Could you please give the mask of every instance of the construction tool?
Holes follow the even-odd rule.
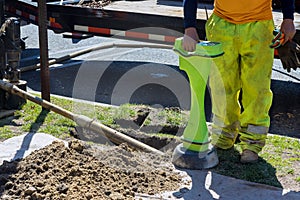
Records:
[[[40,98],[32,95],[31,94],[4,80],[0,80],[0,88],[10,93],[31,101],[42,106],[44,108],[48,110],[52,111],[61,115],[76,122],[79,126],[87,129],[106,137],[111,141],[116,144],[127,143],[129,147],[134,149],[143,151],[160,155],[164,155],[164,153],[152,147],[145,144],[126,135],[113,129],[102,124],[94,119],[81,115],[75,114],[58,106]]]
[[[95,51],[111,48],[154,48],[167,49],[171,49],[174,47],[170,45],[160,44],[156,44],[146,43],[142,44],[126,43],[122,43],[108,42],[100,45],[97,45],[68,54],[61,57],[52,59],[48,61],[48,66],[52,65],[69,60],[75,57]],[[39,69],[41,67],[41,63],[37,63],[37,64],[20,68],[21,73],[22,72],[27,72],[27,71]]]
[[[20,80],[20,76],[21,76],[19,68],[21,57],[22,44],[20,26],[21,26],[19,18],[11,17],[7,18],[4,12],[4,0],[0,0],[0,79],[4,79],[24,90],[26,90],[27,82],[23,80]],[[26,101],[18,96],[12,95],[0,90],[0,110],[12,110],[19,109]]]
[[[211,168],[217,165],[219,161],[215,150],[210,143],[208,129],[207,127],[204,109],[204,100],[206,85],[210,71],[211,65],[214,64],[213,60],[223,54],[222,45],[216,42],[202,41],[197,44],[195,52],[187,52],[182,49],[182,37],[175,40],[174,50],[179,56],[179,67],[186,72],[189,78],[191,90],[191,104],[189,120],[182,137],[182,143],[175,148],[172,159],[173,164],[178,167],[192,169],[204,169]]]

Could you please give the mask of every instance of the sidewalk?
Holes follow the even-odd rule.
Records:
[[[170,199],[193,200],[200,200],[219,199],[230,200],[234,199],[243,200],[262,200],[266,199],[279,200],[283,199],[290,200],[296,200],[300,199],[300,193],[295,192],[267,185],[259,184],[233,178],[217,174],[207,170],[178,170],[187,175],[186,178],[191,181],[191,185],[183,185],[178,191],[150,196],[144,195],[138,195],[135,197],[142,199]],[[58,139],[50,135],[42,133],[28,133],[8,139],[0,143],[0,166],[4,160],[9,161],[11,160],[25,157],[32,152],[52,143],[53,141]]]

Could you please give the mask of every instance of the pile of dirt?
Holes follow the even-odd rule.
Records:
[[[69,148],[62,142],[56,141],[42,149],[35,151],[25,158],[19,161],[5,162],[0,167],[0,198],[3,199],[134,199],[136,194],[144,194],[151,195],[158,194],[165,191],[173,191],[178,189],[182,183],[182,175],[170,164],[168,156],[161,156],[134,151],[123,144],[119,146],[105,146],[105,148],[97,146],[89,146],[77,140],[73,140],[69,142]]]
[[[110,4],[111,2],[111,0],[93,0],[90,2],[85,2],[81,4],[83,7],[98,8],[103,8],[105,6]]]

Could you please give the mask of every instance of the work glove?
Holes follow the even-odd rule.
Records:
[[[291,68],[292,69],[296,70],[299,66],[300,69],[300,62],[298,56],[299,55],[300,57],[300,47],[296,42],[292,41],[289,41],[284,44],[285,45],[280,45],[280,46],[276,48],[280,59],[284,69],[288,71],[286,72],[291,72]]]

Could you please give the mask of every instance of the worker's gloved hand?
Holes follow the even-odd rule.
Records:
[[[298,54],[300,58],[300,47],[296,42],[292,41],[289,41],[284,44],[285,45],[280,45],[280,46],[276,48],[278,52],[278,55],[282,63],[284,69],[286,69],[288,73],[289,72],[293,69],[295,70],[299,67],[300,69],[300,61],[297,55]]]

